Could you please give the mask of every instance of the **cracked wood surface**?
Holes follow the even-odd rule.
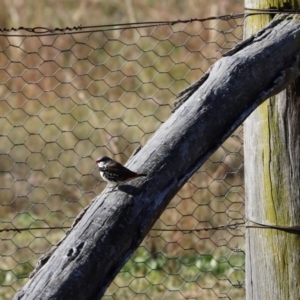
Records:
[[[247,229],[246,234],[246,299],[255,299],[276,300],[299,299],[300,295],[299,283],[300,279],[299,258],[300,245],[299,232],[292,230],[294,227],[299,228],[300,222],[300,108],[300,81],[298,77],[296,81],[292,81],[286,89],[263,103],[246,121],[244,125],[245,149],[245,169],[246,217],[255,222],[267,225],[276,225],[278,229]],[[248,36],[268,22],[268,16],[248,18],[245,23],[245,32]],[[269,1],[259,1],[248,0],[244,3],[248,7],[268,6]],[[300,1],[291,1],[292,5],[300,4]],[[280,6],[281,1],[274,1],[274,5]],[[288,227],[292,229],[287,231]],[[273,71],[272,67],[269,72]]]
[[[78,222],[48,257],[22,289],[15,295],[14,299],[33,299],[38,300],[57,299],[100,299],[108,286],[122,267],[138,246],[170,201],[183,185],[235,129],[267,98],[283,89],[299,75],[300,31],[299,17],[281,15],[260,32],[242,43],[217,62],[210,69],[203,80],[195,84],[181,95],[183,99],[172,116],[159,128],[146,144],[125,166],[135,171],[148,173],[148,177],[136,179],[112,192],[110,187],[106,188],[91,204]]]

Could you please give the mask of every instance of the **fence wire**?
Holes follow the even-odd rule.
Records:
[[[105,186],[98,173],[98,169],[94,161],[99,155],[107,155],[123,163],[139,145],[144,145],[157,128],[170,116],[176,94],[195,81],[228,50],[241,40],[243,18],[229,17],[160,24],[149,24],[145,26],[109,26],[81,32],[80,28],[64,30],[63,34],[49,30],[37,35],[38,28],[30,33],[22,28],[0,35],[0,277],[0,299],[11,299],[17,290],[24,285],[38,258],[61,239],[76,217]],[[243,156],[243,134],[241,126],[206,162],[183,187],[156,223],[143,242],[106,291],[105,299],[244,299],[244,228],[227,227],[210,230],[196,230],[243,222],[244,217]]]

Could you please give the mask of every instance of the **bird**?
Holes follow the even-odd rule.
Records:
[[[113,191],[117,186],[118,186],[130,180],[140,177],[145,177],[148,175],[146,174],[140,174],[132,171],[125,167],[121,164],[114,160],[106,156],[101,156],[95,161],[98,165],[100,172],[101,177],[108,183],[114,185]]]

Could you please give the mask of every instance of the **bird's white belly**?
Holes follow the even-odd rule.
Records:
[[[119,182],[112,181],[108,179],[104,176],[104,172],[101,172],[100,170],[100,174],[104,181],[107,181],[105,182],[109,183],[113,185],[117,185],[115,186],[120,185],[121,185],[125,182],[127,181],[117,181]]]

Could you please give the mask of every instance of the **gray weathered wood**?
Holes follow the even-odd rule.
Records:
[[[122,266],[139,245],[144,237],[172,198],[189,178],[221,144],[263,100],[281,90],[299,75],[300,27],[299,17],[281,16],[260,33],[244,42],[214,65],[199,86],[194,85],[195,91],[157,131],[148,142],[127,164],[130,169],[148,174],[148,177],[135,180],[113,192],[108,187],[94,201],[74,228],[69,233],[45,264],[16,295],[14,299],[81,299],[99,299]]]
[[[246,194],[246,217],[252,221],[262,224],[277,225],[283,228],[291,226],[300,226],[300,89],[300,82],[299,78],[285,90],[267,100],[246,120],[244,128],[245,144],[245,172]],[[246,294],[248,300],[285,300],[300,299],[300,272],[299,263],[300,241],[299,237],[300,231],[296,235],[293,231],[270,229],[249,228],[246,233]],[[258,17],[254,16],[245,21],[245,32],[247,37],[268,22],[271,16]],[[245,7],[268,7],[269,1],[246,0]],[[282,1],[273,1],[273,5],[277,6],[282,5]],[[299,1],[290,1],[295,5]]]

